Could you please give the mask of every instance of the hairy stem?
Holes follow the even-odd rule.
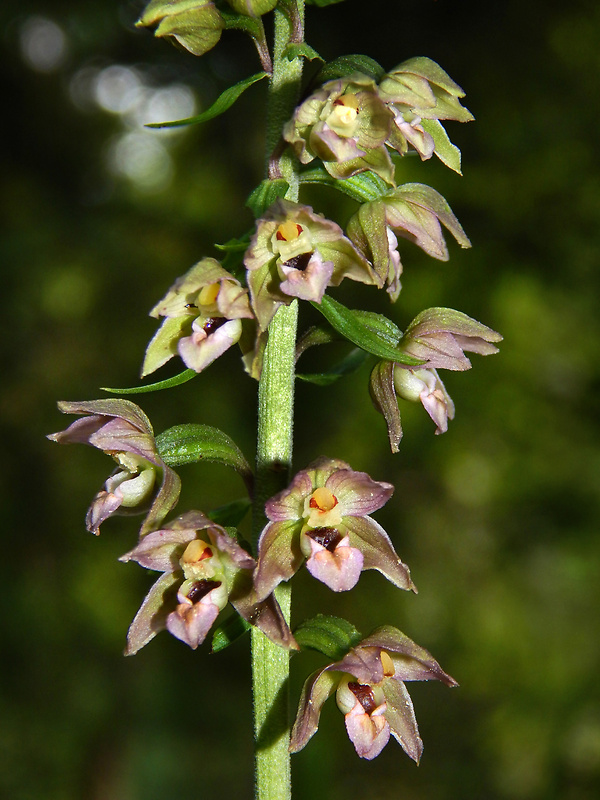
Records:
[[[259,386],[256,485],[253,524],[255,545],[265,521],[264,501],[288,484],[292,459],[295,364],[294,360],[297,324],[297,300],[290,305],[279,308],[270,325]],[[286,800],[291,797],[290,759],[288,750],[290,729],[288,688],[289,678],[289,652],[270,642],[258,629],[252,629],[252,657],[256,759],[255,783],[257,800]],[[276,10],[272,77],[270,81],[266,144],[267,162],[280,141],[282,125],[291,115],[299,94],[302,66],[301,59],[288,60],[282,54],[298,27],[286,14]],[[298,182],[294,159],[284,153],[279,160],[279,169],[290,185],[286,198],[296,201],[298,197]],[[289,584],[276,589],[276,595],[288,623],[290,619],[291,594]],[[297,20],[303,20],[304,0],[297,0]]]

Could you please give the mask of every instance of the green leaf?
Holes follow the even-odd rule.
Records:
[[[194,117],[170,122],[158,123],[149,123],[144,127],[153,128],[164,128],[177,127],[205,122],[214,118],[222,114],[230,108],[248,87],[268,76],[266,72],[261,72],[250,76],[225,90],[210,107],[200,114]]]
[[[303,57],[310,61],[317,60],[325,61],[316,50],[306,43],[303,43],[289,43],[283,51],[283,56],[290,61],[294,60],[296,58]]]
[[[320,614],[315,617],[301,623],[294,631],[294,637],[302,649],[309,648],[319,651],[329,658],[336,661],[344,657],[351,648],[359,644],[363,638],[361,633],[349,622],[342,618]]]
[[[219,652],[227,647],[242,636],[253,626],[238,614],[233,614],[221,624],[215,628],[212,638],[211,645],[211,652],[215,653]]]
[[[326,344],[344,339],[328,325],[321,325],[319,326],[312,326],[304,332],[304,333],[299,339],[296,346],[296,362],[304,352],[312,346]]]
[[[220,463],[231,467],[240,473],[249,489],[252,483],[252,472],[241,451],[229,436],[217,428],[206,425],[196,424],[181,424],[168,429],[156,437],[156,445],[159,453],[168,466],[177,466],[197,462],[202,460]]]
[[[229,526],[237,527],[241,522],[248,511],[251,507],[251,501],[247,498],[242,498],[229,503],[212,510],[207,516],[215,523],[224,527]]]
[[[320,83],[324,83],[328,81],[350,76],[353,72],[359,72],[371,78],[377,82],[385,75],[385,71],[378,62],[365,55],[357,54],[352,54],[339,57],[328,63],[323,66],[318,75],[316,80]]]
[[[307,374],[297,373],[295,378],[311,383],[322,386],[329,385],[344,376],[352,373],[358,370],[369,357],[369,353],[360,348],[354,348],[351,352],[326,372],[322,373]]]
[[[120,395],[144,393],[158,391],[180,385],[187,382],[198,375],[199,373],[191,369],[187,369],[171,378],[143,386],[126,388],[100,387],[102,391]]]
[[[315,302],[311,303],[339,333],[367,352],[386,360],[411,366],[417,366],[425,362],[407,355],[398,349],[396,345],[400,341],[402,333],[393,322],[382,315],[374,314],[369,312],[355,311],[347,308],[327,295],[324,295],[320,304]]]
[[[267,179],[262,181],[251,193],[246,201],[245,205],[250,208],[256,218],[261,217],[268,208],[278,199],[284,197],[289,188],[289,183],[282,178],[271,180]]]
[[[388,194],[392,191],[388,183],[373,172],[369,171],[363,172],[348,178],[340,179],[333,178],[323,167],[319,166],[300,173],[299,178],[300,183],[326,185],[343,193],[361,203],[374,201]]]

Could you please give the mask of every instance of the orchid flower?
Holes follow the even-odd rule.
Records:
[[[289,580],[305,560],[310,573],[335,591],[345,591],[354,587],[364,569],[376,569],[398,587],[415,591],[408,568],[398,557],[386,532],[368,514],[382,507],[394,491],[391,484],[375,481],[363,472],[355,472],[343,461],[322,457],[297,474],[288,488],[271,498],[266,504],[266,514],[269,520],[258,541],[258,564],[253,580],[259,598],[267,597],[280,582]]]

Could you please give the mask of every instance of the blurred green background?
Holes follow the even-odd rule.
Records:
[[[404,241],[404,288],[396,307],[371,288],[341,287],[335,296],[390,314],[402,328],[424,306],[451,305],[503,332],[501,355],[475,359],[472,372],[443,376],[458,409],[448,433],[437,438],[423,409],[403,404],[404,437],[399,455],[391,456],[384,427],[368,400],[366,368],[328,389],[302,384],[297,391],[296,467],[321,454],[333,455],[396,485],[396,494],[376,518],[386,526],[419,587],[418,598],[397,591],[376,573],[367,573],[352,596],[337,596],[300,574],[295,604],[295,621],[318,611],[348,616],[365,634],[380,623],[394,624],[431,651],[462,686],[451,692],[440,685],[416,684],[411,688],[426,752],[418,769],[393,741],[372,764],[356,758],[333,701],[325,708],[320,732],[294,760],[295,798],[591,800],[600,794],[599,609],[600,538],[598,534],[600,451],[598,446],[600,198],[598,130],[600,85],[600,6],[594,2],[454,2],[450,0],[349,1],[308,14],[308,40],[328,59],[348,52],[366,52],[388,68],[413,55],[431,56],[463,86],[477,123],[447,127],[463,151],[463,179],[434,163],[408,159],[403,180],[430,183],[446,196],[473,241],[470,252],[452,245],[449,263],[435,262]],[[2,36],[1,217],[3,360],[1,399],[4,545],[0,730],[0,795],[15,800],[151,800],[174,797],[252,796],[252,750],[247,639],[217,656],[191,651],[164,633],[133,659],[121,657],[126,630],[152,580],[142,569],[115,560],[136,541],[136,523],[121,517],[107,522],[98,541],[85,532],[83,520],[88,503],[111,469],[108,458],[90,448],[58,448],[43,437],[66,426],[54,400],[103,397],[98,387],[135,385],[145,345],[156,327],[146,313],[176,278],[213,247],[252,225],[244,199],[261,177],[264,86],[256,85],[224,117],[177,134],[144,130],[143,122],[187,116],[206,107],[224,88],[258,69],[252,46],[241,33],[231,32],[204,59],[195,59],[132,27],[143,3],[120,0],[3,0],[0,16]],[[238,356],[231,351],[199,378],[166,394],[139,396],[157,432],[181,421],[221,426],[252,457],[256,385],[241,372]],[[212,508],[242,494],[242,481],[222,467],[183,467],[184,492],[179,509]],[[343,220],[352,209],[329,194],[312,192],[305,200]],[[315,655],[294,658],[293,703],[307,672],[321,663]]]

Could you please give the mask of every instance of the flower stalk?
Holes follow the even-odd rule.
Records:
[[[279,307],[268,328],[268,338],[259,386],[256,476],[253,522],[253,535],[255,545],[265,522],[264,509],[266,500],[286,485],[289,478],[292,456],[295,351],[298,310],[296,300],[289,305]],[[252,632],[252,662],[256,759],[255,764],[255,795],[258,800],[284,800],[291,797],[289,694],[289,651],[274,644],[261,633],[257,635]],[[275,9],[275,31],[272,75],[269,86],[266,141],[267,171],[271,155],[279,143],[284,122],[290,117],[299,94],[303,59],[288,60],[283,52],[297,31],[287,15]],[[298,178],[293,157],[289,154],[280,157],[279,170],[290,186],[285,198],[294,201],[298,199]],[[276,596],[288,624],[290,619],[291,588],[287,585],[277,589]],[[297,0],[297,20],[303,20],[304,0]]]

